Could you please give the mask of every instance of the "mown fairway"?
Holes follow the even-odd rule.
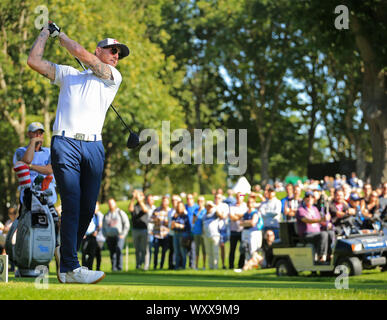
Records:
[[[129,271],[120,273],[110,273],[110,262],[107,251],[103,251],[102,269],[107,272],[106,278],[97,285],[59,284],[55,274],[55,263],[51,261],[48,289],[39,289],[35,287],[35,279],[23,278],[14,278],[13,272],[9,275],[9,283],[0,283],[0,299],[29,299],[60,300],[64,299],[109,300],[125,299],[156,300],[203,300],[207,299],[216,300],[250,300],[287,299],[326,300],[369,299],[373,300],[382,299],[387,300],[387,273],[379,270],[364,271],[361,276],[349,278],[349,290],[339,290],[335,288],[335,278],[313,277],[306,272],[297,277],[276,277],[274,269],[259,270],[238,274],[231,270],[200,270],[170,271],[166,270],[134,271],[134,253],[131,247],[129,257]]]

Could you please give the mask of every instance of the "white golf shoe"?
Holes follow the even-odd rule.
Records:
[[[56,268],[57,278],[60,283],[65,283],[66,273],[60,273],[60,246],[57,246],[54,251],[55,258],[56,262]]]
[[[70,272],[67,272],[65,278],[65,282],[68,283],[92,284],[94,284],[100,281],[105,278],[105,273],[101,271],[96,271],[90,270],[89,271],[87,267],[80,267]]]

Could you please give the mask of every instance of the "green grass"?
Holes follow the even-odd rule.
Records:
[[[49,285],[48,289],[39,289],[35,287],[35,279],[27,278],[14,278],[13,272],[9,275],[9,283],[0,283],[0,299],[37,300],[76,300],[80,299],[91,300],[115,300],[119,299],[160,300],[227,300],[269,300],[273,299],[338,300],[358,299],[387,300],[387,273],[379,270],[365,270],[361,276],[349,278],[349,290],[339,290],[335,288],[335,278],[313,277],[307,272],[303,273],[297,277],[276,277],[274,269],[251,271],[239,274],[231,270],[196,270],[172,271],[166,270],[134,271],[134,249],[129,249],[129,272],[112,273],[107,250],[103,251],[102,270],[106,271],[106,279],[95,285],[61,284],[56,280],[54,260],[50,264]]]

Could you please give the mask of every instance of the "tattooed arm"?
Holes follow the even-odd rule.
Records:
[[[55,71],[56,73],[55,65],[51,62],[42,59],[44,51],[45,45],[50,34],[48,28],[44,28],[41,32],[33,45],[30,51],[27,63],[32,69],[38,72],[51,80],[55,80]]]
[[[108,65],[104,63],[95,55],[89,52],[79,44],[75,41],[71,39],[64,33],[60,31],[59,37],[61,45],[65,47],[72,55],[76,57],[85,64],[88,65],[96,76],[102,79],[113,79],[112,71]],[[102,48],[98,48],[95,50],[102,50]]]

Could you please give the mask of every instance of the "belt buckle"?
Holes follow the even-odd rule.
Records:
[[[85,140],[85,134],[80,133],[76,133],[75,135],[75,139],[80,140]]]

